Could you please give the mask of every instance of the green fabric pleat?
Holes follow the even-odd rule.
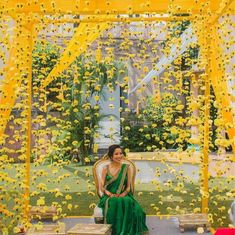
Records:
[[[129,194],[122,198],[114,197],[110,198],[106,195],[103,195],[99,202],[98,206],[103,209],[103,213],[105,218],[105,223],[112,225],[112,235],[140,235],[144,232],[148,231],[146,224],[146,215],[145,213],[139,204],[134,198],[130,191]],[[127,174],[128,164],[122,164],[121,169],[119,173],[116,177],[112,176],[108,173],[106,176],[105,186],[107,190],[113,193],[117,193],[117,189],[121,189],[121,193],[125,190],[127,183]]]

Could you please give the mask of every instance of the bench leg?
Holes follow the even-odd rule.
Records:
[[[179,225],[179,229],[181,233],[184,233],[185,229],[184,231],[184,227],[180,226]]]

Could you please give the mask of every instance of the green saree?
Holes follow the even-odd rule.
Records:
[[[146,215],[143,210],[139,204],[134,198],[130,191],[125,197],[108,197],[107,195],[103,195],[100,200],[98,206],[103,209],[104,223],[112,224],[112,235],[140,235],[144,232],[149,230],[148,229],[145,223],[146,219]],[[114,194],[119,194],[126,190],[125,189],[127,185],[127,173],[129,165],[123,163],[119,172],[116,176],[112,176],[108,171],[105,182],[105,188],[109,191]]]

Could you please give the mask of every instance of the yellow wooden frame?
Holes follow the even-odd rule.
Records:
[[[84,15],[94,15],[99,17],[94,20],[90,19],[83,19],[84,23],[88,24],[88,27],[92,27],[92,23],[97,22],[102,25],[103,30],[109,27],[106,22],[123,21],[139,21],[148,21],[149,19],[139,17],[131,19],[117,18],[116,16],[120,14],[126,14],[130,15],[137,14],[154,14],[158,13],[163,15],[160,17],[153,17],[152,20],[174,20],[175,17],[164,17],[163,13],[167,13],[171,2],[167,0],[161,0],[157,1],[153,0],[124,0],[126,1],[114,0],[110,1],[104,0],[89,0],[85,1],[77,0],[53,0],[53,3],[49,0],[27,1],[29,0],[3,0],[0,4],[0,11],[3,15],[15,17],[21,14],[31,14],[51,15],[55,14]],[[231,101],[227,91],[227,85],[221,79],[224,73],[218,66],[215,55],[220,53],[219,44],[219,40],[216,33],[215,25],[218,21],[219,17],[230,7],[234,13],[235,5],[235,0],[226,0],[224,5],[220,5],[221,0],[212,0],[209,7],[212,15],[208,19],[207,24],[203,28],[210,27],[215,39],[209,42],[210,47],[216,47],[210,57],[211,64],[207,65],[211,68],[206,85],[206,96],[209,96],[209,90],[210,84],[214,87],[216,95],[222,101],[222,107],[230,107]],[[16,77],[11,80],[11,84],[7,84],[3,87],[5,96],[0,97],[0,108],[7,104],[7,108],[1,111],[0,117],[2,120],[0,132],[0,138],[3,138],[4,130],[10,115],[11,110],[14,104],[16,93],[14,89],[21,84],[21,80]],[[14,49],[11,50],[9,64],[13,69],[8,71],[5,80],[8,81],[17,70],[12,59],[17,55],[17,48],[27,44],[31,54],[33,46],[33,33],[32,29],[34,24],[38,24],[33,20],[30,28],[28,24],[23,25],[23,31],[29,36],[27,42],[22,38],[20,34],[16,35]],[[173,1],[175,12],[179,13],[190,13],[188,19],[194,16],[203,15],[203,9],[207,0],[200,0],[196,1],[192,0],[185,1],[179,0]],[[29,199],[30,173],[31,117],[31,111],[29,108],[27,121],[28,125],[27,132],[27,141],[26,182],[25,201],[26,209],[26,214],[28,217]],[[204,134],[205,146],[203,151],[204,155],[203,160],[203,191],[208,193],[208,142],[209,120],[206,120]],[[47,86],[61,72],[67,68],[57,65],[47,79],[43,83],[43,87]],[[25,65],[30,67],[28,76],[27,74],[29,97],[28,104],[31,108],[31,91],[32,87],[31,80],[32,56]],[[231,111],[227,111],[222,114],[226,121],[234,124],[233,117]],[[202,200],[202,212],[207,211],[208,205],[208,198]],[[74,37],[70,42],[70,46],[65,50],[74,50],[76,45]],[[235,134],[235,129],[231,128],[227,131],[230,138],[234,138]],[[100,34],[96,33],[90,35],[88,40],[91,42],[97,38]],[[216,89],[222,86],[224,90],[224,94],[223,98]],[[65,65],[71,64],[71,58],[63,57]],[[62,19],[55,23],[62,23],[71,22],[71,19]],[[199,38],[199,43],[201,47],[205,47],[205,42]],[[88,48],[84,46],[82,50],[77,55],[83,52]],[[208,110],[207,108],[204,115],[208,116]],[[100,14],[105,15],[99,18]],[[80,40],[85,40],[85,36]],[[208,100],[206,100],[209,107]]]
[[[192,9],[191,14],[201,14],[203,6],[204,7],[209,5],[203,5],[208,1],[204,0],[200,0],[196,1],[192,0],[176,0],[172,1],[166,0],[157,0],[159,1],[151,0],[148,1],[144,0],[124,0],[126,1],[114,0],[110,1],[104,0],[89,0],[85,1],[81,0],[53,0],[53,3],[49,0],[30,1],[24,0],[7,0],[3,1],[2,0],[0,5],[4,12],[9,13],[9,12],[20,13],[28,13],[28,12],[44,14],[54,14],[58,13],[62,15],[65,14],[77,15],[106,14],[134,14],[157,13],[165,13],[169,11],[169,6],[172,5],[174,6],[177,13],[187,13],[188,9]],[[220,6],[221,2],[220,0],[214,0],[210,2],[210,8],[212,13],[216,13]],[[233,4],[231,9],[235,9]]]

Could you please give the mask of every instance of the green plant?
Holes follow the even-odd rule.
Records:
[[[108,118],[112,115],[104,115],[100,109],[100,102],[106,99],[106,93],[104,89],[115,90],[119,80],[121,77],[118,71],[124,71],[122,63],[116,62],[103,62],[99,63],[91,58],[83,56],[77,57],[73,64],[56,79],[51,82],[47,88],[46,96],[47,104],[46,112],[43,108],[45,101],[39,97],[41,94],[38,89],[42,79],[46,78],[58,60],[60,53],[60,49],[57,45],[53,45],[48,42],[41,40],[35,47],[33,51],[33,95],[36,112],[42,114],[47,121],[47,125],[42,129],[48,129],[51,134],[50,138],[52,143],[52,147],[50,152],[47,157],[46,161],[51,163],[55,161],[71,159],[75,158],[85,164],[85,158],[94,154],[94,141],[100,127],[100,121]],[[53,118],[47,118],[50,114]]]
[[[149,97],[145,108],[138,116],[134,113],[129,114],[125,118],[123,124],[121,143],[124,148],[128,148],[131,151],[152,151],[158,149],[172,149],[183,148],[183,149],[187,147],[187,140],[190,136],[189,130],[186,129],[184,123],[180,123],[181,120],[183,120],[182,110],[184,107],[179,99],[170,93],[163,93],[161,102],[156,101],[155,97]]]
[[[46,78],[57,62],[59,58],[60,54],[60,50],[59,46],[55,45],[43,40],[39,40],[34,47],[32,55],[32,70],[33,82],[34,88],[38,87],[41,81]],[[50,86],[54,83],[52,81],[52,84],[48,86]]]
[[[99,104],[106,99],[106,88],[115,90],[116,88],[119,77],[119,72],[118,65],[114,63],[97,63],[96,61],[82,57],[79,57],[71,66],[66,75],[71,79],[61,80],[63,89],[62,93],[58,95],[61,106],[61,124],[57,127],[52,127],[58,130],[58,134],[55,140],[63,151],[59,152],[65,156],[70,156],[70,160],[74,157],[84,165],[88,161],[85,161],[90,155],[95,154],[94,150],[94,141],[97,136],[101,121],[114,115],[108,114],[103,114]],[[60,151],[59,148],[56,149]]]

